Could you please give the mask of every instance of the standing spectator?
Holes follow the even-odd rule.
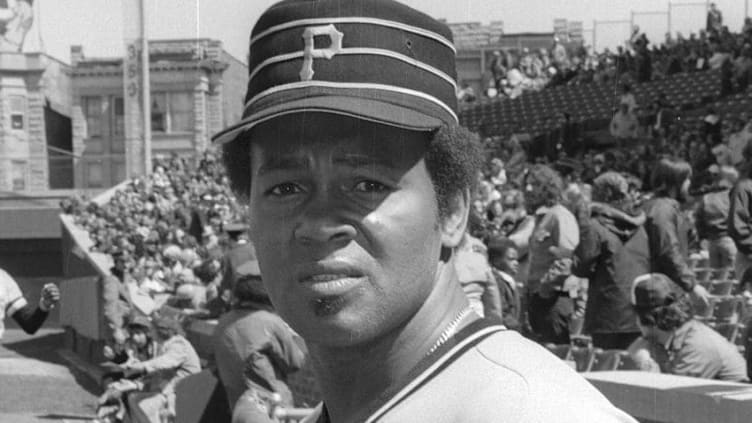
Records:
[[[696,207],[695,214],[695,223],[699,239],[708,240],[709,266],[717,271],[716,278],[725,280],[730,270],[734,268],[734,264],[737,251],[734,241],[729,234],[728,227],[730,204],[729,192],[738,178],[738,172],[731,166],[711,166],[710,171],[714,178],[713,185],[710,189],[711,191],[702,196]]]
[[[744,119],[740,118],[732,121],[732,128],[731,133],[728,138],[728,146],[730,150],[730,155],[734,166],[740,167],[744,161],[744,152],[746,146],[752,138],[752,133],[746,131]]]
[[[244,223],[228,223],[225,228],[228,238],[228,246],[222,262],[222,280],[219,291],[220,295],[227,305],[231,302],[231,297],[234,290],[234,286],[235,282],[239,276],[238,270],[240,266],[253,261],[256,257],[255,250],[247,235],[247,227]]]
[[[553,58],[553,63],[556,67],[560,75],[569,68],[569,58],[568,53],[565,46],[563,45],[558,37],[554,37],[554,44],[552,48],[551,54]]]
[[[721,31],[723,20],[721,11],[717,7],[715,3],[710,3],[710,6],[707,15],[706,31],[711,32],[715,32],[717,33]]]
[[[561,203],[564,188],[562,179],[553,169],[544,165],[534,165],[525,177],[526,195],[526,203],[530,212],[534,213],[536,222],[529,244],[529,270],[527,286],[528,312],[531,327],[541,342],[549,342],[557,344],[568,344],[570,340],[569,326],[574,309],[574,302],[563,285],[564,281],[569,275],[572,255],[579,242],[579,232],[575,216]]]
[[[752,45],[745,43],[741,52],[733,64],[733,70],[734,78],[738,91],[743,91],[747,89],[752,79]]]
[[[44,285],[41,291],[39,303],[36,307],[29,305],[23,295],[16,281],[4,270],[0,268],[0,340],[4,331],[4,319],[9,316],[13,318],[26,333],[31,334],[35,333],[42,325],[46,319],[50,311],[59,302],[60,296],[59,290],[55,284],[49,283]]]
[[[287,385],[287,376],[301,368],[305,359],[306,351],[302,342],[275,312],[263,286],[257,262],[253,261],[240,266],[245,275],[236,282],[232,310],[221,317],[213,334],[214,356],[216,360],[219,376],[225,389],[230,407],[235,410],[233,414],[233,422],[262,422],[269,418],[269,414],[274,403],[273,397],[276,392],[281,398],[280,405],[291,408],[294,404],[291,390]]]
[[[490,64],[490,69],[497,93],[503,93],[503,79],[506,77],[507,71],[506,61],[503,56],[501,52],[497,50],[493,52],[493,57]]]
[[[676,282],[681,289],[692,294],[707,307],[709,301],[706,289],[696,281],[694,273],[688,264],[690,222],[681,210],[681,206],[688,198],[688,192],[692,170],[689,164],[683,160],[664,158],[656,164],[651,177],[651,182],[654,192],[654,197],[646,202],[644,206],[647,218],[645,226],[649,241],[652,271],[665,274],[672,280]]]
[[[110,271],[109,275],[101,277],[103,306],[103,314],[107,328],[109,331],[108,337],[110,342],[117,344],[122,344],[126,340],[124,329],[126,323],[126,317],[130,315],[132,311],[132,305],[130,293],[126,284],[130,278],[130,273],[134,264],[128,253],[118,250],[112,254],[114,264]]]
[[[741,166],[740,179],[734,186],[730,194],[730,198],[728,228],[729,234],[734,241],[738,251],[735,263],[735,274],[739,276],[744,275],[745,271],[752,265],[752,143],[748,143],[745,147],[744,152],[744,164]]]
[[[694,309],[691,301],[687,295],[675,290],[675,284],[664,274],[652,273],[637,278],[634,282],[632,300],[637,316],[642,335],[627,349],[640,369],[650,371],[694,377],[739,382],[748,382],[745,361],[735,346],[714,330],[694,318]]]
[[[519,263],[517,249],[513,242],[504,238],[498,238],[493,240],[489,243],[488,250],[489,261],[492,267],[493,271],[502,299],[503,308],[502,319],[503,324],[510,330],[521,330],[521,313],[520,288],[515,278],[519,268]]]
[[[629,147],[631,141],[635,139],[637,135],[638,121],[635,115],[630,111],[627,103],[620,103],[618,111],[614,115],[611,121],[610,128],[611,135],[616,139],[617,143],[620,148]]]
[[[619,105],[625,104],[628,106],[628,110],[633,113],[637,111],[638,105],[636,98],[632,92],[631,87],[629,84],[626,83],[622,85],[622,92],[620,96],[618,101]]]
[[[499,290],[488,261],[487,248],[482,241],[466,233],[460,244],[455,250],[455,257],[454,262],[458,280],[472,308],[479,316],[501,318],[502,314],[502,305]]]
[[[580,244],[575,252],[577,261],[574,272],[577,276],[589,279],[588,296],[585,311],[584,331],[592,336],[593,346],[605,349],[626,349],[640,334],[630,300],[632,281],[638,276],[650,272],[650,251],[644,225],[646,218],[644,212],[636,208],[630,196],[627,180],[616,172],[606,172],[595,179],[592,193],[593,201],[590,205],[590,217],[580,221]]]

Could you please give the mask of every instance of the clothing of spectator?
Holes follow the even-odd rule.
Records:
[[[574,304],[568,293],[562,290],[563,280],[566,276],[567,270],[558,267],[567,268],[567,260],[571,266],[571,255],[579,243],[579,233],[575,217],[567,208],[560,204],[556,204],[550,207],[542,206],[535,213],[536,224],[529,242],[529,270],[527,287],[528,299],[528,314],[532,330],[540,337],[541,342],[550,342],[558,344],[569,343],[569,328],[571,317],[574,311]]]
[[[585,311],[584,332],[591,335],[595,347],[606,349],[626,349],[640,334],[630,300],[632,282],[636,277],[650,272],[650,249],[644,225],[646,218],[644,212],[635,208],[630,198],[627,180],[615,172],[607,172],[595,179],[593,190],[593,202],[590,206],[590,216],[580,222],[580,243],[575,252],[576,264],[573,274],[589,280],[587,300]]]
[[[691,224],[682,212],[679,204],[675,199],[663,196],[658,196],[644,203],[646,218],[645,228],[648,236],[651,256],[651,271],[665,274],[683,290],[689,292],[693,289],[696,283],[694,273],[688,265],[686,260],[689,255],[689,233],[691,229]]]
[[[487,249],[482,241],[466,233],[463,240],[456,250],[454,262],[458,280],[472,308],[480,317],[489,317],[493,316],[500,319],[502,315],[502,304],[498,286],[494,277],[491,267],[488,262]]]
[[[632,294],[632,302],[638,315],[642,335],[627,349],[641,370],[655,371],[686,376],[740,382],[747,381],[746,364],[736,347],[714,330],[693,318],[694,310],[691,301],[687,295],[676,290],[675,285],[666,275],[653,273],[635,279]]]
[[[502,299],[503,310],[502,315],[502,322],[508,329],[515,330],[521,330],[522,313],[521,292],[522,286],[515,280],[515,276],[518,272],[519,268],[519,258],[517,250],[513,241],[503,238],[498,238],[490,241],[488,250],[489,262],[492,267],[494,276],[500,292]]]
[[[292,407],[293,403],[292,393],[287,384],[288,375],[300,369],[304,363],[306,352],[300,339],[278,315],[274,313],[261,283],[260,275],[249,276],[238,281],[233,309],[220,318],[213,335],[214,354],[220,379],[224,385],[230,407],[234,409],[246,390],[253,391],[245,402],[255,399],[261,400],[267,407],[271,405],[271,397],[275,392],[281,396],[281,406]],[[239,414],[249,413],[251,409]],[[247,403],[243,408],[249,408]],[[255,409],[261,412],[265,410]]]
[[[703,195],[698,203],[695,212],[695,224],[699,238],[708,240],[709,267],[720,270],[719,278],[724,279],[729,270],[733,269],[737,250],[735,243],[729,234],[728,227],[730,208],[730,189],[733,183],[723,177],[713,191]]]
[[[182,335],[176,317],[159,317],[154,320],[153,324],[158,334],[157,340],[158,344],[156,357],[145,361],[126,364],[124,368],[143,374],[144,381],[140,382],[142,392],[131,394],[129,398],[130,410],[144,421],[159,423],[163,420],[160,415],[175,415],[175,386],[182,378],[201,372],[201,366],[199,358],[191,343]],[[160,335],[166,332],[170,335]]]
[[[735,268],[737,275],[743,275],[745,270],[752,264],[752,179],[745,177],[737,182],[730,194],[729,214],[728,227],[729,234],[734,241],[738,251]]]
[[[621,103],[619,112],[615,113],[611,121],[610,130],[611,135],[620,142],[631,139],[636,137],[639,124],[635,115],[628,110],[628,105],[625,103]]]
[[[628,348],[632,351],[646,349],[657,365],[657,369],[653,366],[641,364],[642,369],[684,376],[739,382],[747,382],[746,364],[738,349],[719,333],[702,322],[692,319],[676,330],[668,344],[663,345],[641,338]]]

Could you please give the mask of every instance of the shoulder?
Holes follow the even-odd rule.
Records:
[[[481,410],[488,415],[495,413],[514,413],[518,418],[511,418],[507,421],[633,422],[630,418],[616,408],[579,374],[539,345],[522,337],[519,333],[512,331],[502,331],[489,336],[469,351],[456,363],[466,383],[477,388],[469,390],[470,398],[463,398],[473,407]]]

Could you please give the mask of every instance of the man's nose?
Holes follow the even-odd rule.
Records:
[[[296,240],[304,244],[319,244],[338,243],[347,244],[357,236],[357,230],[350,220],[344,217],[346,210],[346,206],[343,201],[335,198],[330,194],[320,193],[310,200],[301,214],[294,233]]]

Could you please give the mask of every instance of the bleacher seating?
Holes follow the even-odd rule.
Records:
[[[529,133],[535,135],[551,131],[559,127],[559,117],[564,112],[570,113],[573,121],[583,123],[610,120],[621,88],[615,84],[592,84],[556,86],[538,91],[526,92],[516,99],[487,99],[465,106],[460,112],[460,122],[469,129],[489,135],[509,135],[513,133]],[[706,71],[702,72],[677,74],[660,80],[634,85],[632,89],[640,105],[648,106],[659,92],[665,93],[669,102],[678,108],[685,109],[709,100],[716,100],[720,91],[720,80],[718,71]]]

